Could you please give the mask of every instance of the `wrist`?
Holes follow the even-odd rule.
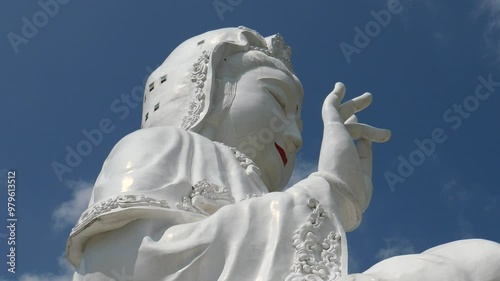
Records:
[[[321,177],[327,181],[334,195],[334,198],[338,212],[339,217],[346,231],[351,231],[357,228],[361,222],[362,214],[362,206],[361,206],[357,196],[351,188],[347,184],[331,173],[318,171],[311,174],[309,177]]]

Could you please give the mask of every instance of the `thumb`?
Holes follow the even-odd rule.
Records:
[[[332,122],[343,122],[343,121],[338,112],[338,108],[340,107],[341,101],[345,94],[345,87],[343,83],[339,82],[335,84],[335,86],[331,93],[326,97],[322,108],[322,112],[323,122],[326,124]]]

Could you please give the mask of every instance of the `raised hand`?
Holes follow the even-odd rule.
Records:
[[[328,95],[324,102],[322,110],[322,114],[324,125],[324,131],[318,167],[318,172],[329,174],[347,184],[354,194],[360,206],[361,210],[365,210],[371,199],[373,186],[372,181],[372,142],[384,142],[390,139],[391,134],[389,130],[376,128],[363,123],[359,123],[355,114],[369,106],[372,100],[372,95],[367,93],[341,104],[345,94],[345,86],[341,83],[336,83],[334,90]],[[356,146],[354,140],[358,140]]]

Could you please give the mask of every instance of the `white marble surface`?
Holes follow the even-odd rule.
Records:
[[[495,281],[500,280],[500,244],[490,241],[478,239],[470,239],[466,240],[461,240],[449,243],[432,248],[420,254],[397,256],[381,261],[367,270],[362,274],[354,274],[340,279],[339,281],[419,281],[423,280],[430,281]]]
[[[241,27],[214,30],[187,40],[174,50],[157,70],[152,73],[146,84],[143,111],[142,129],[132,133],[120,140],[110,153],[95,184],[89,205],[70,235],[67,246],[67,256],[76,269],[74,280],[195,280],[199,281],[230,280],[336,280],[340,278],[369,278],[369,273],[347,277],[347,244],[344,232],[356,229],[371,199],[372,191],[372,142],[386,142],[390,137],[390,131],[359,123],[354,114],[370,105],[372,96],[368,93],[344,102],[345,86],[339,82],[325,100],[322,110],[324,132],[317,171],[285,191],[281,191],[289,180],[294,167],[296,154],[302,145],[302,127],[301,116],[303,93],[302,85],[294,74],[290,60],[291,51],[279,34],[265,38],[250,29]],[[387,278],[396,268],[389,262],[374,266],[384,273],[373,280],[401,280]],[[450,246],[454,250],[464,247],[477,247],[477,243],[459,242]],[[432,275],[433,269],[424,264],[421,269]],[[469,264],[485,258],[479,254]]]

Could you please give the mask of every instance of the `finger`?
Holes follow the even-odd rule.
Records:
[[[345,120],[346,120],[355,113],[360,111],[364,109],[370,105],[372,101],[372,95],[369,93],[364,93],[364,94],[360,96],[348,101],[343,104],[340,105],[339,112],[341,116]]]
[[[345,124],[354,123],[358,123],[358,119],[356,115],[354,113],[352,116],[348,118],[345,122]]]
[[[362,138],[375,142],[380,143],[388,141],[390,139],[391,133],[388,129],[381,129],[370,126],[366,124],[358,123],[350,123],[345,125],[346,129],[354,140]]]
[[[372,164],[373,160],[372,155],[372,142],[369,140],[362,138],[358,140],[358,142],[356,146],[360,160],[362,169],[364,175],[368,176],[371,180],[372,174]]]
[[[337,82],[334,87],[333,94],[334,92],[337,97],[338,95],[339,100],[342,100],[344,98],[346,89],[344,84],[341,82]]]
[[[367,205],[371,200],[373,191],[372,170],[373,165],[372,148],[372,142],[366,139],[360,138],[356,146],[360,160],[361,167],[364,183],[365,197]],[[368,206],[364,206],[365,208]]]
[[[330,94],[329,94],[325,100],[323,108],[327,107],[327,108],[332,106],[336,109],[340,107],[341,100],[344,98],[345,94],[345,87],[343,83],[339,82],[337,82],[334,88]]]
[[[373,183],[372,178],[365,175],[363,176],[364,180],[365,196],[365,206],[363,206],[363,212],[366,210],[371,200],[373,192]]]

